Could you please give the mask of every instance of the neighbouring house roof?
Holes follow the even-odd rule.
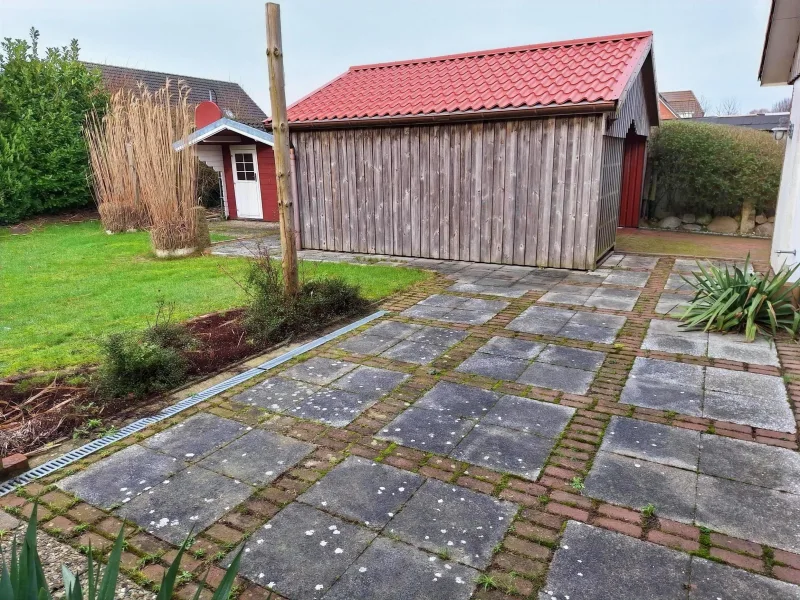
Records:
[[[789,112],[779,112],[775,113],[769,113],[726,116],[714,116],[697,118],[691,119],[694,121],[749,128],[760,130],[769,131],[784,129],[788,128],[789,120]]]
[[[795,54],[798,47],[798,38],[800,34],[800,4],[794,0],[772,0],[771,7],[758,75],[761,85],[781,85],[793,82],[800,73],[797,67],[797,58]]]
[[[652,31],[489,50],[394,62],[356,66],[290,106],[287,111],[290,123],[325,123],[391,119],[401,117],[435,116],[556,108],[566,113],[568,108],[613,110],[652,48]],[[652,108],[655,113],[655,84],[653,80]]]
[[[236,121],[227,118],[223,118],[195,131],[185,139],[173,142],[173,147],[177,152],[186,147],[199,143],[206,139],[223,131],[231,131],[260,142],[273,146],[274,144],[274,139],[272,135],[264,131]]]
[[[684,118],[704,117],[704,110],[695,95],[691,90],[685,90],[683,91],[661,92],[661,95],[669,105],[671,109],[677,113],[679,117]]]
[[[677,113],[665,99],[661,93],[659,93],[658,98],[659,118],[663,120],[665,119],[667,120],[676,119],[680,118]]]
[[[263,127],[263,123],[267,116],[237,83],[165,73],[89,62],[83,62],[87,67],[99,69],[107,88],[112,92],[122,89],[136,90],[140,81],[150,90],[154,91],[164,86],[167,78],[174,84],[182,80],[190,89],[188,101],[196,105],[203,101],[214,100],[226,115],[248,124]]]

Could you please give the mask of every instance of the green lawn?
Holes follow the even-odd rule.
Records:
[[[60,368],[94,362],[97,358],[97,339],[111,332],[145,327],[155,313],[159,300],[174,303],[176,319],[181,319],[243,305],[244,294],[227,273],[242,281],[248,261],[244,259],[208,256],[171,260],[158,260],[151,254],[148,233],[131,233],[108,236],[97,221],[68,225],[52,225],[26,235],[11,235],[7,229],[0,228],[0,377],[22,371]],[[426,272],[392,267],[326,263],[302,263],[301,270],[306,276],[337,274],[361,286],[365,295],[372,299],[381,298],[428,277]]]

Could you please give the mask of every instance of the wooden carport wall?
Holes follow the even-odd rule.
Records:
[[[642,83],[642,71],[652,76],[650,53],[637,68],[619,102],[574,107],[569,114],[558,114],[546,109],[422,117],[402,121],[369,119],[361,122],[290,124],[291,140],[295,152],[302,247],[318,249],[578,269],[593,269],[600,254],[608,249],[608,234],[598,242],[599,229],[614,234],[619,207],[619,185],[608,185],[601,204],[601,178],[619,177],[613,163],[615,152],[603,151],[607,137],[624,137],[632,121],[639,133],[646,136],[649,125]]]

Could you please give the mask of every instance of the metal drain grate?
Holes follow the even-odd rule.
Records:
[[[379,311],[268,361],[184,399],[152,416],[143,418],[127,425],[113,434],[95,440],[26,472],[0,485],[0,498],[12,492],[18,487],[40,478],[44,477],[116,442],[142,430],[151,425],[171,417],[197,404],[238,385],[296,357],[328,342],[386,314],[386,311]]]

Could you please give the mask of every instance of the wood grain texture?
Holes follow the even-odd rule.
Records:
[[[297,154],[303,247],[360,252],[548,267],[592,268],[598,255],[613,244],[619,185],[612,185],[619,152],[605,145],[604,118],[598,115],[440,125],[294,132],[291,138]]]

